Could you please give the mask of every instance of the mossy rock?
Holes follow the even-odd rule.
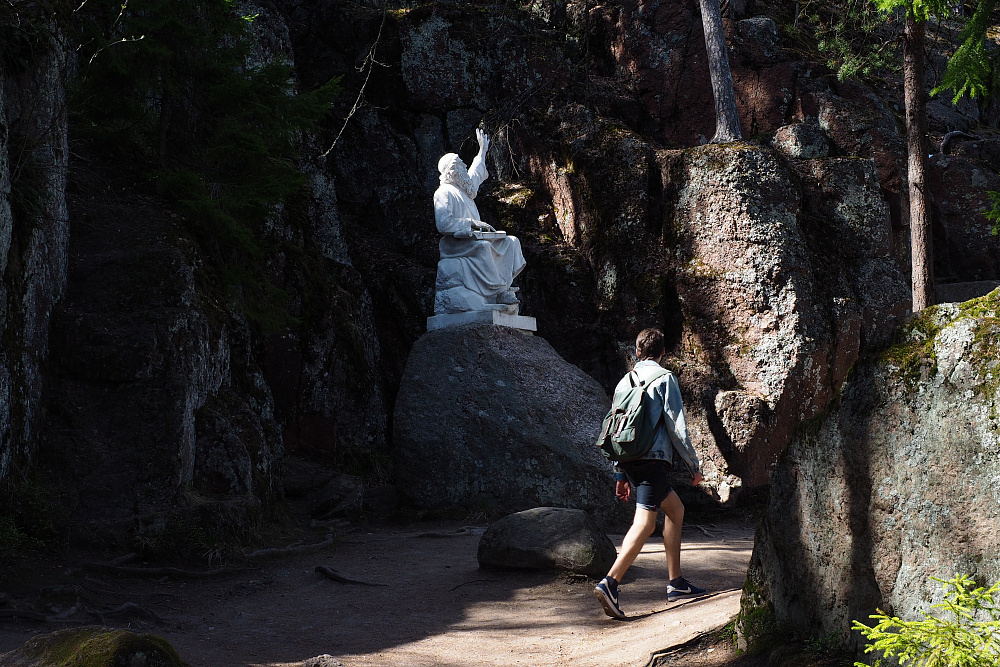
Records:
[[[148,634],[139,635],[125,630],[91,626],[61,630],[32,638],[19,648],[0,657],[0,666],[7,667],[187,667],[167,641],[159,636]]]

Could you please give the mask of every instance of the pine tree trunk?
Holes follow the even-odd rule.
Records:
[[[719,0],[700,0],[703,27],[717,120],[716,131],[711,143],[722,143],[739,140],[742,136],[736,107],[734,89],[728,58],[723,29]]]
[[[912,312],[917,312],[933,304],[933,253],[930,220],[926,195],[927,148],[926,141],[924,31],[925,23],[908,16],[906,20],[904,47],[904,90],[908,147],[908,165],[912,282]]]

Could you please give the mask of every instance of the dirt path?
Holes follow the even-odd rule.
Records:
[[[405,528],[380,526],[345,535],[326,551],[265,563],[260,569],[211,581],[149,581],[90,575],[76,584],[108,605],[132,601],[159,616],[161,620],[132,618],[131,627],[164,635],[192,667],[288,667],[327,653],[347,667],[405,666],[598,665],[604,667],[644,665],[651,654],[726,623],[738,610],[740,590],[752,547],[752,529],[737,523],[708,527],[709,536],[694,527],[685,527],[683,557],[685,575],[713,591],[706,598],[667,605],[665,598],[666,569],[661,544],[651,538],[623,584],[620,601],[630,620],[618,622],[605,617],[592,595],[593,581],[565,574],[480,570],[476,558],[479,534],[432,538],[421,534],[456,532],[461,523],[434,523]],[[35,624],[0,622],[0,653],[16,648],[32,634],[59,629],[58,623]],[[317,565],[325,565],[346,576],[388,586],[367,586],[334,582],[314,572]]]

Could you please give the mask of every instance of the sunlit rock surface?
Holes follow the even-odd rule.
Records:
[[[933,602],[940,601],[940,586],[928,577],[950,578],[958,572],[990,584],[1000,577],[1000,290],[970,302],[932,307],[904,326],[893,345],[857,364],[834,405],[823,415],[802,425],[774,473],[769,508],[758,535],[743,602],[744,618],[772,620],[813,636],[833,634],[846,639],[851,619],[864,619],[878,607],[912,621]]]

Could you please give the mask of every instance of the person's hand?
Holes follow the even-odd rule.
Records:
[[[697,486],[702,480],[703,482],[703,477],[701,473],[697,472],[698,473],[695,473],[692,479],[692,486]]]
[[[480,221],[473,221],[473,228],[479,231],[488,232],[494,232],[497,230],[490,225],[484,222]]]
[[[479,156],[485,157],[490,143],[488,137],[482,129],[478,128],[476,130],[476,138],[479,145]]]
[[[631,488],[627,480],[620,480],[616,482],[615,494],[617,498],[624,502],[628,502],[631,496]]]

